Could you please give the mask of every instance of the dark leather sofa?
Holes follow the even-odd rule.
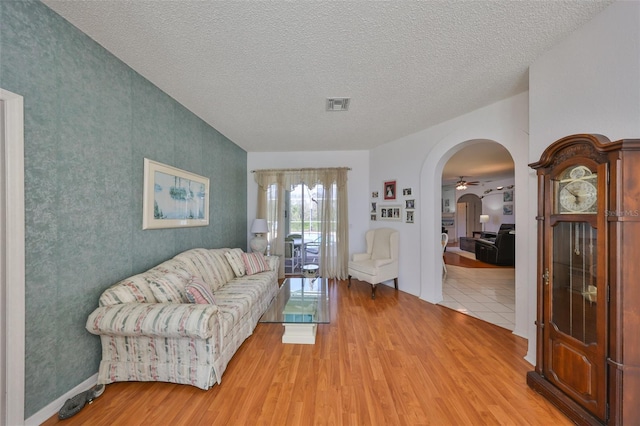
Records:
[[[491,240],[495,240],[497,234],[494,232],[479,232],[473,231],[473,237],[460,237],[459,242],[459,246],[461,250],[469,251],[470,252],[475,253],[475,242],[479,239]]]
[[[476,244],[475,251],[476,259],[488,263],[503,266],[514,266],[515,262],[515,224],[502,224],[495,240],[487,239],[480,239],[476,240]]]

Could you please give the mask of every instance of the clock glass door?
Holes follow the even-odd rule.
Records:
[[[558,331],[577,340],[584,345],[597,344],[597,252],[597,231],[587,222],[560,222],[554,228],[554,245],[552,293],[552,313],[551,320]]]
[[[604,275],[604,250],[599,249],[603,239],[604,222],[598,214],[599,203],[597,174],[584,166],[571,166],[551,180],[552,192],[556,194],[552,199],[552,206],[547,212],[548,236],[550,243],[547,252],[546,267],[548,271],[544,291],[545,302],[544,353],[545,359],[543,371],[547,379],[600,419],[605,419],[605,336],[606,295],[602,279]]]

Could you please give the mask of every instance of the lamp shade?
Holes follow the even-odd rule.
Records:
[[[489,221],[489,215],[483,214],[481,214],[479,219],[480,223],[488,223]]]
[[[253,234],[263,234],[268,232],[268,227],[267,220],[265,219],[254,219],[250,232]]]

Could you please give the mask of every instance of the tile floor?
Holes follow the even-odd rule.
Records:
[[[513,331],[515,322],[515,268],[469,268],[447,265],[448,272],[443,284],[443,301],[438,304],[475,317]]]

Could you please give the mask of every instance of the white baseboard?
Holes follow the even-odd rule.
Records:
[[[76,395],[93,387],[97,382],[98,375],[97,373],[92,376],[52,402],[30,417],[24,421],[25,426],[37,426],[43,423],[51,417],[59,412],[66,400]]]

